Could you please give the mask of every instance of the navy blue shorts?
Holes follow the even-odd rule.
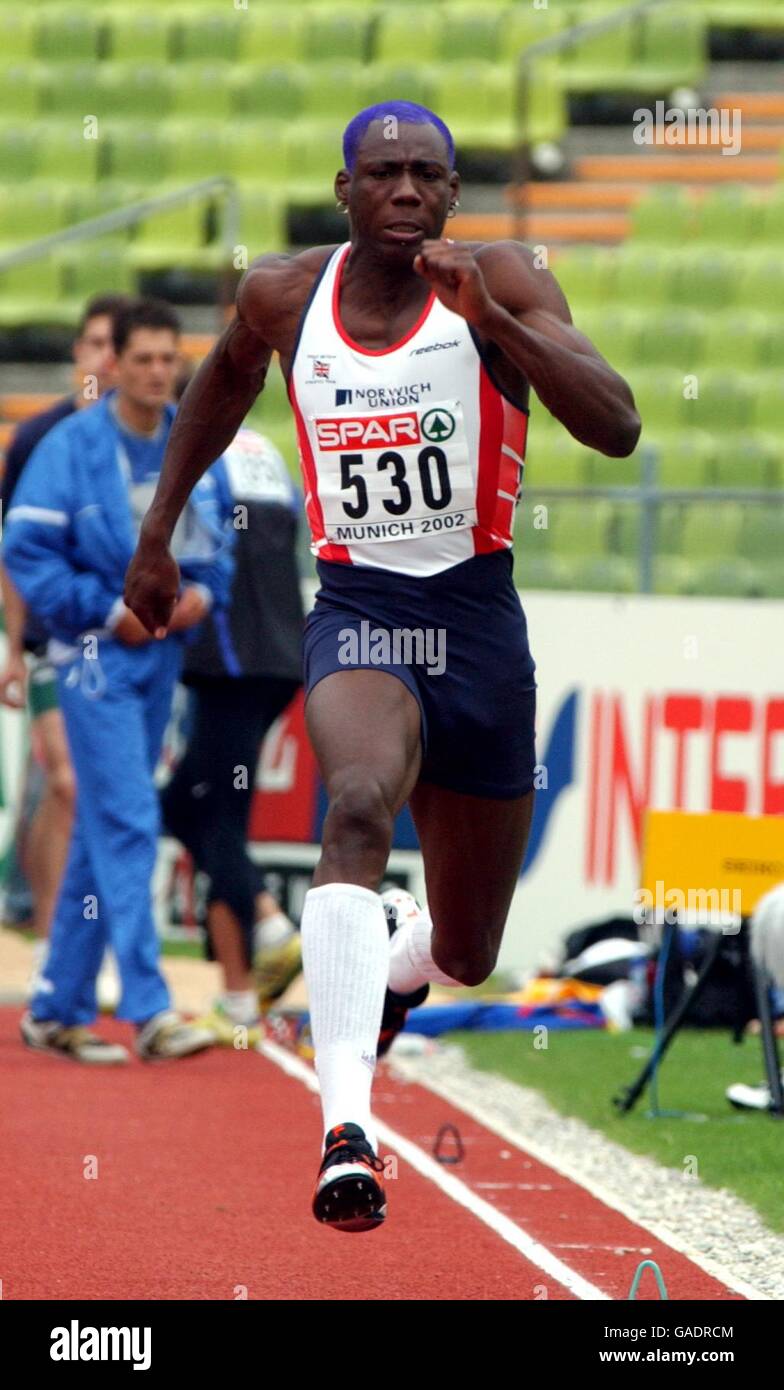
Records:
[[[526,621],[512,578],[512,555],[506,550],[477,556],[438,574],[424,578],[323,561],[316,563],[321,586],[305,627],[304,672],[306,696],[326,675],[352,668],[385,670],[397,676],[415,696],[421,712],[423,757],[420,780],[472,795],[514,799],[532,790],[535,770],[535,664],[529,650]]]

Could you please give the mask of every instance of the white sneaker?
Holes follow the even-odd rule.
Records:
[[[214,1032],[209,1028],[187,1022],[175,1011],[163,1011],[150,1019],[138,1033],[135,1044],[137,1055],[143,1060],[178,1059],[211,1047],[216,1041]]]
[[[115,957],[112,951],[108,947],[104,954],[101,966],[96,981],[96,998],[99,1009],[103,1012],[111,1013],[115,1012],[119,1003],[122,988]]]
[[[770,1090],[767,1084],[763,1083],[757,1086],[752,1086],[741,1083],[736,1083],[727,1088],[725,1093],[728,1100],[735,1108],[763,1111],[769,1110],[771,1105],[771,1097]],[[782,1081],[784,1081],[784,1072],[782,1072]]]
[[[25,1044],[33,1049],[64,1057],[90,1065],[117,1065],[127,1063],[130,1059],[128,1051],[121,1045],[107,1042],[82,1025],[66,1026],[56,1021],[36,1021],[30,1013],[26,1011],[20,1022],[20,1031]]]

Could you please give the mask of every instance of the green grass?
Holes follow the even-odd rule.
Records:
[[[635,1079],[648,1055],[653,1037],[652,1030],[638,1029],[624,1034],[549,1032],[547,1049],[536,1050],[531,1032],[486,1033],[460,1032],[449,1037],[462,1046],[470,1063],[540,1091],[558,1111],[579,1118],[617,1143],[683,1173],[689,1155],[697,1159],[697,1174],[705,1185],[729,1189],[756,1209],[771,1229],[784,1232],[784,1122],[763,1113],[734,1111],[725,1098],[725,1087],[733,1082],[759,1083],[764,1076],[761,1043],[753,1037],[736,1047],[727,1032],[686,1030],[679,1034],[662,1064],[659,1080],[659,1109],[688,1112],[684,1118],[650,1118],[651,1091],[644,1093],[631,1113],[621,1117],[612,1107],[612,1097]]]

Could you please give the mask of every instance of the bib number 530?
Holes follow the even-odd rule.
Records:
[[[452,498],[446,453],[436,445],[428,445],[417,454],[416,462],[423,499],[429,510],[438,511],[448,507]],[[367,516],[369,508],[368,488],[361,470],[366,462],[362,453],[345,453],[340,455],[341,489],[344,493],[353,488],[356,500],[349,501],[344,498],[342,503],[345,514],[354,521]],[[411,488],[406,479],[406,460],[399,452],[388,450],[379,454],[376,459],[377,471],[390,471],[389,485],[396,490],[396,497],[380,499],[387,514],[398,517],[408,514],[412,504]]]

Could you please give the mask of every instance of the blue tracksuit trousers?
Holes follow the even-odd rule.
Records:
[[[169,992],[159,967],[159,947],[152,909],[151,883],[156,859],[159,818],[158,798],[153,779],[181,663],[182,645],[179,637],[171,637],[133,649],[111,639],[100,639],[97,658],[80,654],[73,662],[58,668],[58,688],[77,785],[75,824],[66,869],[54,916],[49,950],[40,984],[30,1004],[35,1020],[56,1020],[67,1026],[92,1022],[96,1014],[95,982],[106,944],[112,946],[123,985],[117,1015],[138,1024],[170,1006]]]

